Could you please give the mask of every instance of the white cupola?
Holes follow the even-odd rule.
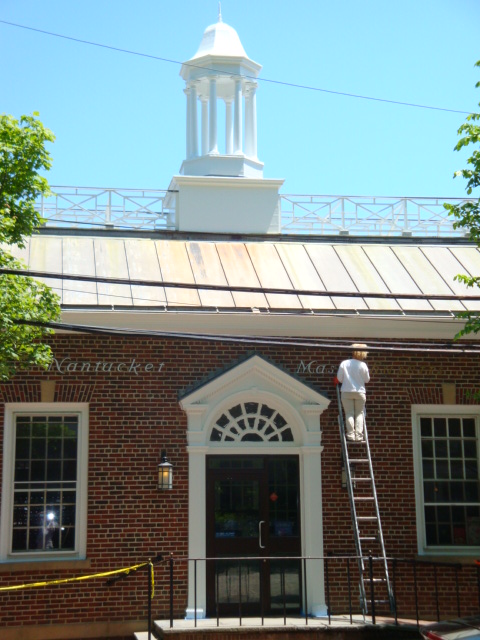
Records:
[[[235,29],[223,22],[219,11],[218,22],[206,28],[197,53],[182,65],[180,73],[186,84],[185,92],[187,100],[186,158],[182,164],[181,173],[185,175],[248,177],[263,177],[263,165],[257,157],[256,93],[257,85],[255,81],[262,67],[248,57]],[[220,135],[220,122],[225,123],[224,135]]]
[[[218,21],[205,30],[199,47],[194,56],[182,65],[180,75],[185,80],[186,110],[186,156],[181,166],[179,175],[173,177],[169,190],[177,192],[176,213],[176,229],[184,231],[235,233],[279,233],[279,204],[278,190],[284,180],[264,180],[263,165],[257,158],[256,80],[262,67],[248,57],[235,29],[224,23],[219,9]]]

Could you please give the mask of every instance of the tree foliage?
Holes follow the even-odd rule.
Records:
[[[480,186],[480,113],[473,113],[467,116],[465,123],[461,125],[457,132],[460,137],[454,149],[459,151],[473,144],[474,148],[470,156],[467,160],[467,168],[455,172],[454,177],[462,177],[467,180],[466,191],[469,196]],[[444,206],[456,219],[453,224],[454,228],[464,228],[468,230],[470,239],[474,241],[480,246],[480,199],[470,199],[461,205],[444,204]],[[457,334],[457,338],[467,334],[480,332],[480,314],[476,312],[464,312],[459,315],[467,320],[463,329]],[[456,280],[462,282],[468,287],[480,286],[480,276],[469,276],[460,274],[456,276]],[[480,60],[474,65],[480,68]],[[475,87],[480,88],[480,80]]]
[[[37,172],[51,168],[51,157],[44,144],[54,141],[54,135],[37,118],[38,113],[31,116],[23,116],[18,120],[9,115],[0,115],[0,269],[22,269],[24,265],[13,257],[8,249],[10,245],[24,247],[26,238],[36,231],[43,220],[34,207],[34,200],[41,195],[48,195],[50,191],[47,180]],[[50,348],[45,341],[52,331],[43,325],[60,318],[59,298],[46,284],[25,276],[9,275],[0,272],[0,380],[8,380],[19,368],[28,368],[35,365],[46,368],[53,357]]]

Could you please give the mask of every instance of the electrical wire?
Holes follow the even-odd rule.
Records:
[[[217,342],[230,342],[244,344],[250,344],[303,347],[334,350],[344,350],[351,347],[351,340],[347,341],[341,339],[330,343],[309,339],[297,339],[286,337],[281,338],[269,336],[258,337],[241,335],[225,334],[210,334],[119,328],[106,327],[97,325],[87,325],[49,322],[44,323],[29,321],[17,321],[17,324],[24,324],[32,326],[40,326],[57,330],[108,335],[112,336],[151,337]],[[430,343],[429,345],[415,346],[395,342],[390,345],[386,343],[378,344],[369,341],[368,351],[397,352],[448,353],[460,355],[476,353],[480,355],[480,350],[476,345],[454,344],[443,344]]]
[[[57,279],[71,281],[82,281],[94,283],[115,284],[134,286],[162,287],[167,288],[227,292],[258,293],[268,295],[285,295],[331,297],[406,300],[467,301],[480,301],[480,295],[462,296],[457,295],[397,293],[363,292],[319,290],[309,290],[294,288],[255,287],[247,286],[217,285],[202,283],[189,283],[136,279],[116,278],[108,277],[66,274],[33,270],[24,270],[0,268],[0,273],[7,275],[13,275],[49,279]]]
[[[56,37],[86,45],[98,47],[126,54],[138,56],[172,64],[200,69],[230,76],[236,76],[257,81],[299,89],[325,93],[353,98],[411,107],[467,115],[472,112],[466,111],[420,104],[393,100],[338,91],[331,90],[313,86],[265,78],[259,78],[246,75],[246,76],[223,70],[205,67],[193,64],[189,62],[181,62],[176,60],[135,51],[95,42],[64,35],[0,19],[0,23],[15,27],[40,33],[50,36]]]

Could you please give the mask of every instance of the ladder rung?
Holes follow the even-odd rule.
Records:
[[[374,600],[375,604],[390,604],[390,601],[388,600]]]
[[[369,477],[370,478],[362,478],[352,477],[352,481],[355,482],[370,482],[373,480]]]
[[[360,540],[363,541],[377,541],[378,538],[376,536],[362,537],[361,535]]]
[[[375,516],[358,516],[357,519],[359,521],[377,521],[377,517]]]
[[[354,500],[363,501],[373,501],[374,499],[374,497],[364,497],[354,496]]]
[[[350,464],[355,463],[368,463],[368,458],[366,459],[349,459],[349,462]]]

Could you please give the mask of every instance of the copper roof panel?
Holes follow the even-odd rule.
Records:
[[[455,280],[455,276],[464,272],[464,268],[452,252],[448,247],[422,247],[421,249],[441,276],[448,284],[452,289],[454,294],[464,296],[472,295],[472,290],[468,288],[462,283]],[[480,302],[476,301],[471,302],[465,301],[463,303],[468,310],[480,310]]]
[[[169,240],[156,240],[155,244],[159,261],[162,280],[166,282],[192,284],[196,283],[195,282],[185,242]],[[185,289],[170,287],[165,288],[168,305],[175,306],[185,306],[185,308],[201,306],[199,295],[195,289]]]
[[[325,287],[306,249],[305,245],[293,243],[289,244],[285,243],[282,244],[278,243],[277,249],[290,280],[295,289],[299,289],[315,291],[325,291]],[[300,295],[299,298],[304,308],[311,309],[336,309],[330,297],[326,296],[308,296]]]
[[[434,295],[455,295],[452,290],[427,258],[422,252],[419,247],[411,246],[394,246],[393,250],[422,293]],[[430,303],[435,311],[459,311],[466,309],[459,301],[437,300],[431,300]]]
[[[217,243],[218,254],[228,283],[231,286],[260,288],[260,284],[246,247],[243,243]],[[249,308],[265,308],[269,306],[265,294],[252,292],[232,292],[236,307]]]
[[[54,237],[47,237],[43,243],[29,242],[29,251],[28,259],[24,257],[25,262],[33,269],[46,272],[55,273],[62,273],[62,238]],[[62,302],[64,302],[64,285],[66,290],[73,290],[77,289],[77,283],[74,281],[64,283],[62,279],[42,278],[38,278],[52,288],[60,297]]]
[[[153,242],[149,240],[141,240],[129,239],[125,241],[125,250],[127,258],[128,271],[131,279],[138,280],[160,282],[161,278],[160,268],[155,246]],[[152,286],[139,286],[132,285],[133,302],[134,306],[164,306],[166,302],[164,287],[158,285]]]
[[[62,273],[68,274],[94,276],[96,275],[95,270],[94,247],[93,238],[74,237],[63,237],[62,266]],[[69,281],[64,284],[63,304],[86,305],[98,305],[99,301],[97,293],[97,283],[93,282],[80,281]],[[41,251],[47,251],[47,247],[44,245]]]
[[[358,290],[350,275],[332,246],[327,244],[307,244],[305,247],[327,291],[357,292]],[[331,297],[332,301],[337,309],[364,310],[368,308],[363,298],[357,297]]]
[[[385,293],[389,293],[388,288],[378,272],[383,268],[381,264],[378,265],[379,270],[376,269],[365,253],[363,247],[356,245],[335,245],[335,249],[340,259],[349,273],[357,288],[360,292]],[[399,305],[393,300],[387,299],[365,298],[366,303],[370,309],[381,310],[399,310]]]
[[[294,286],[290,280],[275,245],[271,243],[253,243],[247,243],[247,249],[257,275],[261,286],[265,288],[277,288],[294,290]],[[266,296],[270,308],[297,309],[301,309],[302,307],[300,300],[295,294],[268,294]]]
[[[187,250],[196,284],[197,283],[201,288],[201,284],[218,285],[228,285],[220,260],[215,243],[211,242],[189,242],[187,245]],[[235,305],[233,297],[231,293],[227,291],[204,290],[199,287],[199,293],[202,306],[213,307],[234,307]]]
[[[125,249],[125,244],[124,240],[120,240],[105,238],[95,238],[94,242],[96,275],[100,277],[112,277],[112,273],[118,278],[129,279]],[[125,285],[113,283],[98,283],[99,304],[103,305],[107,304],[115,306],[132,304],[132,293],[130,285]]]
[[[364,251],[379,273],[382,279],[385,283],[388,291],[392,293],[421,295],[422,292],[401,262],[390,246],[380,245],[365,245]],[[398,304],[403,310],[416,311],[431,311],[432,307],[427,301],[416,299],[402,299],[397,300]]]

